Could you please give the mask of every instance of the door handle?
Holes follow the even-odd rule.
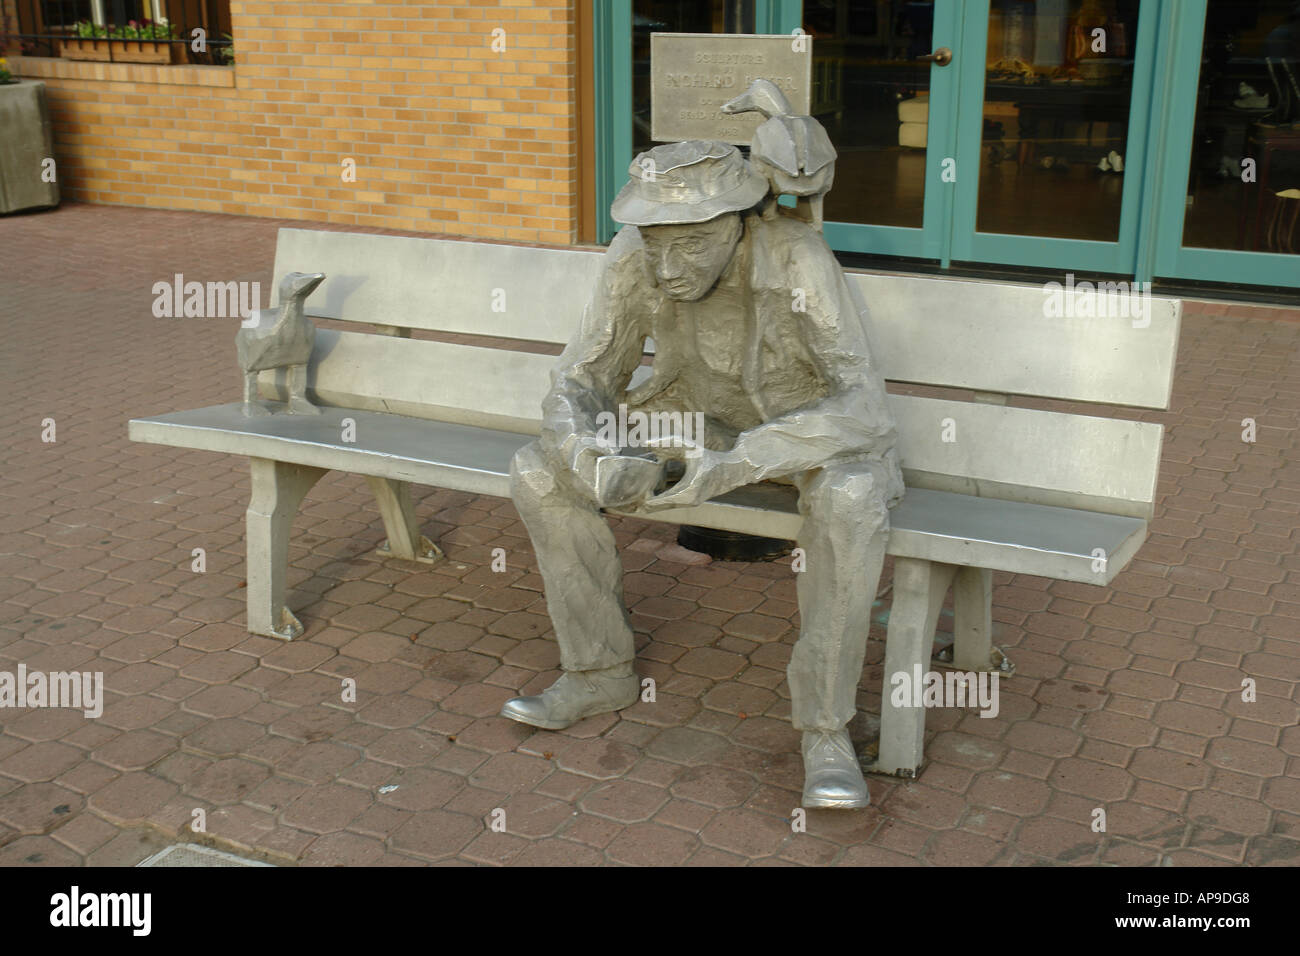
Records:
[[[923,55],[917,58],[920,61],[927,61],[932,63],[937,66],[945,66],[952,61],[953,57],[952,49],[945,47],[940,47],[931,54]]]

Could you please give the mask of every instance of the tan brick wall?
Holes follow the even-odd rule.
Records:
[[[287,218],[521,241],[572,243],[578,215],[575,0],[513,0],[492,4],[447,1],[403,4],[389,2],[301,3],[231,0],[236,62],[232,81],[230,68],[189,66],[139,67],[16,57],[16,73],[46,80],[64,197],[82,201]],[[356,183],[342,181],[343,159],[356,160]],[[492,51],[492,30],[504,29],[505,51]]]

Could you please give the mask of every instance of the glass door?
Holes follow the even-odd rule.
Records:
[[[1164,94],[1169,110],[1167,147],[1160,174],[1154,247],[1154,271],[1157,276],[1300,288],[1300,3],[1295,0],[1180,0],[1177,15],[1162,30],[1167,73],[1175,86]]]
[[[1132,274],[1137,260],[1138,232],[1154,61],[1157,0],[968,0],[964,5],[963,41],[957,57],[961,98],[957,138],[952,260],[976,263],[998,263],[1078,271]]]
[[[813,112],[827,128],[839,154],[835,184],[826,199],[826,237],[836,250],[974,264],[1004,264],[1070,271],[1300,288],[1300,0],[672,0],[593,0],[596,193],[601,241],[614,235],[607,205],[624,182],[634,147],[646,145],[645,36],[654,31],[787,33],[799,27],[814,37]]]
[[[955,0],[803,0],[802,27],[813,39],[813,113],[825,126],[838,153],[834,185],[825,200],[825,234],[830,245],[837,250],[944,260],[947,252],[952,201],[950,172],[956,116],[956,75],[947,56],[926,60],[943,48],[949,53],[960,44],[960,4]]]

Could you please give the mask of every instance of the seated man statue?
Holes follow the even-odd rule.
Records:
[[[796,584],[803,627],[787,668],[794,727],[803,732],[804,807],[866,807],[869,794],[846,727],[854,716],[873,602],[886,549],[890,509],[904,493],[883,381],[869,355],[864,326],[840,267],[817,228],[794,215],[773,214],[767,181],[730,144],[689,141],[657,146],[633,161],[630,180],[612,204],[612,217],[625,225],[610,245],[578,334],[566,348],[544,403],[541,439],[519,450],[511,465],[512,497],[534,543],[564,674],[541,695],[507,701],[501,715],[538,727],[560,730],[588,716],[619,710],[638,701],[640,686],[633,668],[634,638],[622,597],[622,568],[602,506],[644,512],[695,505],[742,486],[772,480],[797,486],[803,523],[797,540],[807,563]],[[645,413],[703,414],[704,434],[682,448],[655,448],[683,476],[657,495],[658,473],[644,481],[645,455],[619,454],[598,431],[598,420],[620,406]],[[649,379],[628,391],[648,337],[656,344]]]

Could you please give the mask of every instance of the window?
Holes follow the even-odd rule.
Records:
[[[5,38],[11,46],[15,39],[22,54],[111,61],[225,65],[234,61],[229,0],[15,0],[17,31],[12,15],[5,23]],[[205,50],[193,50],[193,30],[204,29]]]

